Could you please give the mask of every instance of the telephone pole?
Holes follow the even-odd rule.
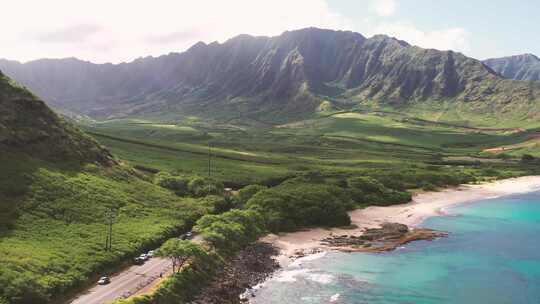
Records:
[[[211,145],[209,140],[208,145],[208,176],[210,179],[211,173]]]
[[[106,213],[106,219],[108,226],[105,248],[106,251],[111,251],[112,249],[112,240],[113,228],[113,224],[115,221],[118,214],[118,210],[111,207]]]

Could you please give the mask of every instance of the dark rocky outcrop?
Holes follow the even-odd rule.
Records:
[[[420,240],[431,240],[442,237],[446,237],[447,233],[424,228],[410,229],[406,225],[397,223],[385,223],[379,228],[366,229],[362,235],[356,236],[343,235],[339,236],[333,236],[322,240],[322,244],[333,249],[350,252],[379,252],[390,251],[410,242]]]
[[[266,280],[275,270],[279,268],[279,264],[272,258],[280,252],[270,244],[260,242],[249,246],[243,250],[225,266],[224,270],[218,275],[210,285],[201,292],[201,295],[191,302],[193,304],[233,304],[246,303],[240,297],[247,289]]]

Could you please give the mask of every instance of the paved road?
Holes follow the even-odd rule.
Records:
[[[171,268],[171,264],[168,259],[156,258],[152,258],[143,265],[135,265],[111,277],[111,283],[103,286],[97,285],[93,287],[73,300],[70,304],[102,304],[109,303],[117,299],[128,297],[135,294],[155,282],[159,278],[159,274],[168,272]]]

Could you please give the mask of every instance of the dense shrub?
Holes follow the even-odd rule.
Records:
[[[252,197],[259,192],[268,188],[268,187],[260,185],[249,185],[239,190],[238,194],[234,199],[235,206],[238,208],[242,208],[247,202]]]
[[[245,206],[248,208],[257,210],[263,214],[267,223],[267,227],[272,231],[276,232],[285,231],[290,231],[309,226],[344,226],[350,224],[350,219],[346,211],[353,207],[352,201],[344,190],[336,186],[332,186],[320,184],[285,183],[277,187],[261,191],[252,197]]]
[[[353,200],[358,203],[364,205],[390,205],[394,204],[405,203],[411,200],[411,196],[408,192],[396,190],[385,187],[382,183],[375,179],[370,177],[352,177],[347,180],[348,191],[349,191]]]
[[[261,237],[266,230],[264,224],[265,224],[262,215],[254,210],[239,210],[235,209],[219,215],[206,215],[197,221],[194,230],[202,235],[204,239],[212,245],[216,251],[226,255],[232,254]]]
[[[157,252],[157,256],[168,258],[171,260],[172,265],[173,269],[173,273],[177,273],[181,271],[184,265],[190,261],[204,257],[206,253],[203,248],[199,245],[191,241],[187,240],[182,240],[175,238],[169,240],[162,245]]]
[[[212,195],[208,195],[208,196],[198,199],[200,205],[206,210],[210,210],[210,213],[212,213],[216,214],[225,212],[231,209],[232,207],[231,201],[222,196]]]
[[[481,170],[481,174],[485,176],[498,176],[499,174],[499,173],[496,169],[488,167]]]
[[[531,163],[536,161],[536,158],[533,156],[529,154],[523,154],[521,158],[521,161],[524,163]]]
[[[223,193],[224,185],[220,182],[211,179],[199,177],[195,177],[190,180],[188,186],[189,192],[196,197],[200,197],[210,195],[222,195]]]
[[[181,196],[185,196],[189,194],[188,187],[188,183],[190,182],[189,178],[178,176],[174,176],[169,173],[165,172],[161,172],[155,175],[155,183],[160,186],[167,189],[174,191],[177,195]]]
[[[360,191],[366,193],[383,193],[387,188],[377,180],[370,177],[352,177],[347,180],[347,184],[350,189],[356,191]]]

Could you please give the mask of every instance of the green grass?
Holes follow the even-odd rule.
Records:
[[[156,247],[163,240],[182,230],[188,229],[196,219],[211,210],[194,199],[180,198],[134,174],[131,169],[122,167],[104,168],[93,165],[81,166],[69,163],[55,164],[8,153],[1,153],[0,160],[4,167],[0,174],[0,180],[3,212],[8,214],[9,222],[3,221],[0,230],[0,297],[6,298],[9,303],[47,303],[57,296],[68,294],[75,289],[86,285],[89,279],[118,267],[129,257],[135,255],[141,250]],[[111,252],[103,251],[107,229],[105,217],[106,211],[111,207],[119,209],[117,221],[114,225],[113,248]]]
[[[274,127],[252,129],[230,126],[206,124],[194,119],[176,122],[159,123],[146,121],[118,120],[85,126],[98,140],[116,155],[132,164],[164,170],[206,175],[208,166],[208,142],[212,144],[211,175],[228,184],[240,186],[255,183],[271,184],[292,175],[314,170],[347,174],[363,173],[367,170],[395,170],[400,167],[425,166],[444,156],[449,157],[473,156],[480,161],[489,161],[481,152],[488,147],[518,143],[526,138],[527,134],[511,134],[503,131],[473,130],[469,128],[415,120],[403,115],[388,113],[362,113],[350,112],[316,118]]]

